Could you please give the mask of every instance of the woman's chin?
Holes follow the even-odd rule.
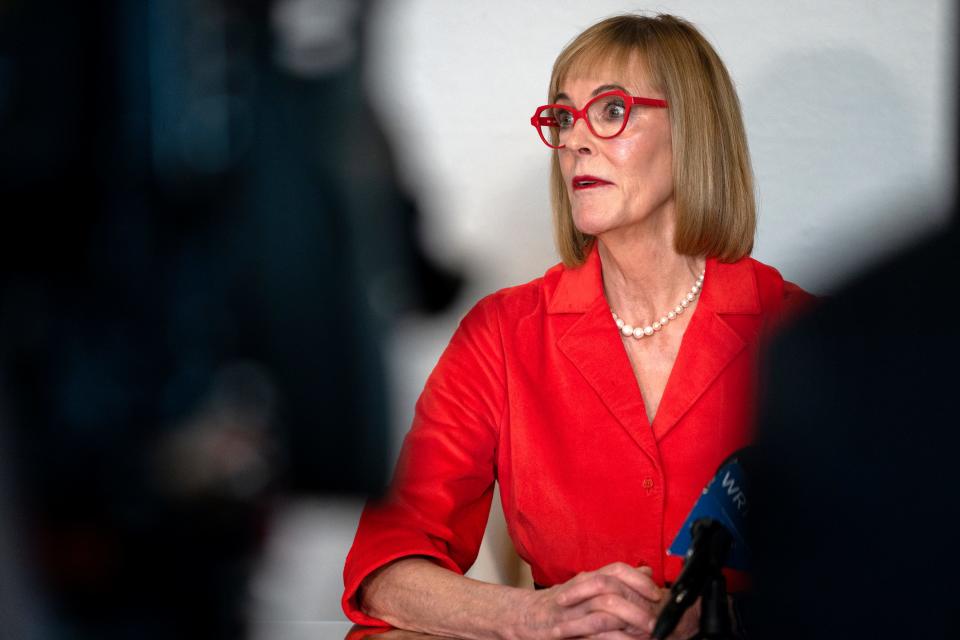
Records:
[[[611,221],[602,216],[596,215],[579,215],[575,212],[573,215],[573,221],[576,228],[583,234],[594,236],[598,236],[611,228]]]

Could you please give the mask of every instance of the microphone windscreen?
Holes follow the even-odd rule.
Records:
[[[733,543],[725,566],[738,570],[745,571],[750,570],[750,556],[746,530],[749,505],[748,498],[748,475],[745,469],[750,465],[746,462],[752,455],[752,449],[748,447],[736,452],[725,460],[705,488],[684,522],[668,550],[669,555],[686,556],[692,545],[692,524],[702,518],[709,518],[719,522],[727,529],[733,539]]]

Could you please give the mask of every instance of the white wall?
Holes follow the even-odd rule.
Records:
[[[672,12],[695,23],[715,46],[731,72],[742,100],[761,204],[756,257],[781,269],[786,277],[819,294],[890,248],[943,222],[936,209],[950,191],[953,134],[952,19],[949,0],[814,0],[787,2],[688,0],[653,3],[586,0],[519,1],[385,0],[375,15],[369,85],[373,99],[387,126],[406,182],[419,197],[425,220],[424,235],[438,257],[464,268],[472,279],[457,308],[444,318],[403,320],[395,328],[392,362],[397,443],[409,424],[415,398],[464,309],[486,293],[539,276],[557,260],[551,241],[547,184],[549,154],[529,124],[529,115],[543,102],[553,58],[582,29],[610,14],[636,10]],[[359,505],[298,506],[282,521],[271,565],[257,585],[258,613],[269,618],[331,619],[338,616],[341,562],[351,541]],[[489,560],[500,546],[495,535],[474,575],[495,580],[499,575]]]
[[[948,31],[954,27],[948,0],[815,0],[788,2],[692,0],[659,3],[565,0],[547,2],[409,0],[382,3],[374,31],[378,45],[368,79],[374,101],[389,124],[409,182],[422,197],[430,225],[426,232],[436,249],[453,260],[467,260],[485,291],[535,278],[556,261],[550,234],[547,190],[548,152],[527,122],[535,106],[543,104],[552,61],[561,48],[582,29],[610,14],[639,9],[674,13],[695,23],[716,47],[734,79],[742,101],[754,162],[760,206],[760,226],[755,256],[780,268],[787,277],[818,293],[872,255],[936,222],[935,218],[912,204],[924,200],[943,201],[953,123],[947,98],[950,53]]]

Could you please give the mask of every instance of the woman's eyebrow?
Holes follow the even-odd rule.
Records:
[[[615,84],[605,84],[607,85],[602,85],[596,88],[592,91],[591,96],[596,96],[604,92],[614,90],[620,90],[626,92],[626,90],[623,86]]]
[[[596,88],[591,92],[591,96],[594,97],[604,92],[614,90],[619,90],[627,92],[623,86],[616,84],[605,84]],[[561,92],[556,95],[552,102],[557,102],[561,100],[566,100],[570,101],[570,97],[565,93]]]

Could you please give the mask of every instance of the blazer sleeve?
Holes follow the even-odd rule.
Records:
[[[816,305],[818,298],[811,294],[792,282],[785,281],[783,295],[783,313],[784,319],[788,321],[808,311]]]
[[[814,307],[818,302],[818,298],[790,281],[784,280],[779,271],[772,267],[755,261],[758,290],[763,310],[766,317],[764,324],[764,337],[768,339],[788,324]]]
[[[360,610],[357,591],[363,579],[376,569],[400,557],[424,556],[461,575],[475,562],[489,513],[495,477],[495,464],[500,420],[503,415],[506,397],[500,324],[493,295],[481,301],[465,316],[426,383],[416,406],[413,424],[404,441],[390,489],[382,501],[368,502],[361,516],[355,540],[345,562],[342,606],[349,620],[366,625],[385,625],[383,621],[368,616]]]

